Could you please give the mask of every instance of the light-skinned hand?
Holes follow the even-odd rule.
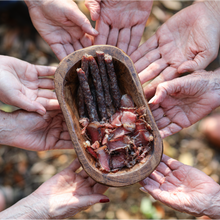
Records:
[[[75,172],[81,167],[78,159],[75,159],[71,165],[59,173],[54,176],[44,183],[35,191],[30,195],[17,203],[11,207],[0,213],[0,218],[3,219],[62,219],[70,217],[81,211],[86,209],[96,203],[102,203],[109,202],[108,197],[102,194],[107,190],[108,187],[97,183],[86,174],[84,170],[83,170],[78,173]]]
[[[190,166],[184,164],[165,155],[163,155],[162,160],[154,172],[148,177],[139,183],[142,185],[141,191],[147,192],[151,195],[157,200],[170,207],[180,212],[185,212],[192,215],[197,216],[207,215],[211,218],[220,218],[219,210],[220,206],[220,186],[210,177],[201,171],[197,169]]]
[[[162,82],[170,80],[177,77],[186,72],[191,72],[204,69],[217,57],[219,47],[220,33],[220,27],[219,23],[220,17],[220,10],[216,11],[219,7],[211,6],[209,2],[201,2],[192,5],[180,11],[173,16],[160,27],[152,37],[143,44],[131,55],[131,59],[135,62],[135,66],[139,75],[142,84],[153,79],[144,89],[147,99],[149,99],[154,95],[157,85]],[[219,6],[219,3],[215,3]]]
[[[35,27],[44,40],[47,42],[59,60],[62,60],[64,57],[73,52],[84,47],[92,46],[91,38],[87,34],[95,36],[99,33],[94,29],[93,29],[89,21],[85,15],[80,11],[76,3],[72,0],[62,0],[64,1],[56,0],[50,0],[32,1],[26,0],[26,4],[27,4],[32,22]]]
[[[100,1],[102,0],[86,0],[85,3],[90,12],[92,20],[96,21],[96,29],[100,34],[94,38],[94,44],[107,44],[119,47],[122,50],[129,55],[136,50],[140,42],[146,23],[151,11],[153,0],[145,1],[115,0],[114,1],[108,0]]]
[[[220,105],[220,69],[215,70],[217,71],[212,72],[202,71],[198,71],[189,75],[174,79],[170,81],[159,84],[157,88],[155,96],[149,101],[152,112],[156,122],[161,134],[162,138],[164,138],[178,132],[182,129],[190,126],[209,114],[209,113]]]
[[[45,77],[54,75],[56,68],[54,67],[50,67],[37,65],[33,65],[15,58],[0,55],[0,100],[6,104],[12,105],[23,109],[29,111],[33,111],[37,112],[42,115],[46,114],[46,110],[51,110],[60,109],[59,104],[57,100],[55,92],[50,91],[54,89],[54,83],[53,79],[45,78]]]
[[[36,113],[32,113],[21,110],[17,110],[12,113],[0,112],[0,116],[1,120],[0,125],[0,143],[11,146],[22,148],[28,150],[37,151],[41,151],[57,149],[73,149],[73,145],[69,135],[65,121],[63,115],[60,110],[53,111],[49,111],[43,116]]]

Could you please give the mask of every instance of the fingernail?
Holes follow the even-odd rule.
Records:
[[[45,111],[41,110],[37,110],[37,113],[41,115],[45,115],[47,113]]]
[[[149,192],[143,187],[142,187],[140,188],[139,188],[142,192],[147,193]]]
[[[110,201],[109,199],[102,199],[98,202],[102,203],[106,203]]]
[[[148,103],[151,104],[155,101],[156,97],[155,95],[154,97],[150,99]]]

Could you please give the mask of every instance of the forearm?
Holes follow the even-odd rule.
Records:
[[[0,213],[0,219],[49,219],[49,217],[43,202],[35,197],[35,196],[31,194],[18,202],[9,208],[5,210]]]

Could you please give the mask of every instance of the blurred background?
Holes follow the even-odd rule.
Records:
[[[7,146],[0,146],[0,185],[11,186],[15,189],[22,191],[24,196],[26,196],[36,189],[40,184],[49,179],[53,175],[67,167],[76,156],[74,150],[58,150],[43,152],[33,152]],[[34,64],[57,66],[59,62],[49,47],[39,35],[36,31],[31,22],[26,5],[21,0],[0,9],[0,54],[15,57]],[[116,188],[110,188],[106,193],[111,201],[109,204],[97,204],[87,210],[77,214],[70,219],[196,219],[193,216],[178,212],[171,209],[154,200],[151,196],[140,191],[140,185],[136,184],[128,187]],[[171,157],[191,166],[193,166],[203,171],[217,182],[220,183],[220,149],[207,141],[199,129],[200,122],[164,140],[164,153]],[[153,9],[146,25],[145,31],[141,43],[145,42],[148,38],[154,34],[158,27],[162,24],[174,14],[183,8],[192,4],[192,1],[154,1]],[[9,112],[16,110],[15,107],[0,103],[0,109],[4,111]],[[88,11],[84,4],[84,1],[77,1],[79,7],[90,19]],[[209,65],[208,69],[213,70],[219,67],[219,57]],[[90,22],[95,26],[94,21]],[[219,112],[219,109],[214,110]]]

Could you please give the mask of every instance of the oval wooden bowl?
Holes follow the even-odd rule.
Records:
[[[132,61],[123,51],[115,47],[107,45],[99,45],[97,46],[93,46],[76,51],[69,55],[61,61],[55,73],[55,89],[59,103],[63,112],[71,139],[80,162],[88,175],[98,182],[107,185],[116,187],[130,185],[140,181],[149,176],[158,165],[161,159],[163,151],[163,144],[157,127],[144,95],[141,83],[140,83],[139,78]],[[131,96],[137,107],[143,106],[147,106],[147,112],[146,121],[152,126],[154,139],[152,148],[148,155],[144,164],[138,163],[132,169],[125,168],[115,173],[109,173],[107,174],[103,173],[95,167],[95,161],[85,150],[83,143],[87,139],[81,134],[81,130],[79,122],[79,117],[76,100],[76,94],[79,84],[78,77],[76,71],[76,69],[81,67],[81,58],[86,53],[95,57],[96,59],[96,51],[102,51],[112,56],[121,94],[127,94]]]

